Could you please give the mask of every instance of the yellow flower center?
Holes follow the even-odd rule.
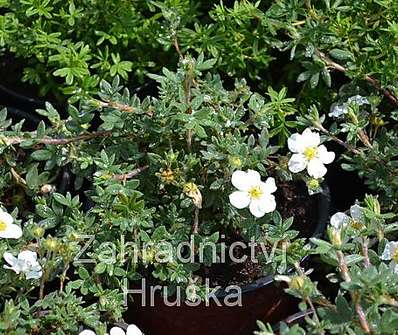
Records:
[[[352,219],[351,222],[351,227],[356,230],[362,230],[364,228],[364,224],[362,224],[362,223]]]
[[[313,179],[309,180],[307,185],[308,185],[309,188],[313,190],[319,188],[320,185],[318,180],[316,179]]]
[[[398,263],[398,248],[397,248],[394,253],[392,257],[392,260]]]
[[[7,227],[7,225],[4,221],[0,220],[0,232],[3,231],[5,231]]]
[[[259,186],[255,186],[251,188],[250,188],[248,192],[250,196],[251,199],[258,200],[262,197],[263,193],[263,192]]]
[[[239,168],[242,167],[242,162],[240,158],[235,156],[231,156],[230,158],[229,156],[229,162],[231,166]]]
[[[317,148],[315,147],[307,147],[304,152],[304,154],[307,159],[308,160],[312,160],[317,154]]]

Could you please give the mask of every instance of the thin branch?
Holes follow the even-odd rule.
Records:
[[[65,138],[50,138],[52,137],[34,138],[34,137],[38,133],[34,132],[29,133],[33,138],[17,137],[18,136],[10,137],[4,137],[3,139],[7,145],[19,144],[25,141],[30,140],[35,140],[38,144],[53,145],[66,145],[71,143],[89,140],[96,138],[103,137],[112,137],[112,131],[99,131],[87,134],[79,135],[75,137]]]
[[[314,127],[321,131],[323,133],[330,137],[331,139],[345,148],[350,151],[356,154],[360,154],[360,151],[353,146],[345,142],[332,134],[319,123],[313,123]]]
[[[360,303],[360,296],[358,292],[350,292],[352,299],[354,303],[355,309],[358,316],[361,327],[366,334],[371,334],[372,332],[368,322],[366,318],[366,315]],[[340,250],[336,251],[340,272],[345,282],[349,283],[352,281],[344,255]]]
[[[382,92],[385,97],[392,103],[397,106],[398,106],[398,98],[388,89],[382,87],[379,81],[371,76],[365,74],[364,79],[369,83],[378,90]],[[332,60],[324,53],[318,50],[316,50],[316,54],[330,67],[336,70],[345,74],[348,72],[348,69]]]
[[[134,177],[144,171],[148,169],[149,167],[147,164],[146,166],[140,167],[133,170],[132,171],[125,174],[117,174],[113,175],[113,179],[123,181],[125,181]]]
[[[194,215],[194,222],[192,230],[193,234],[198,234],[199,230],[199,208],[195,206]]]
[[[184,56],[183,55],[180,49],[177,37],[175,33],[174,33],[172,38],[173,40],[173,44],[176,50],[176,51],[181,59],[183,59]]]
[[[362,251],[362,255],[364,258],[364,265],[366,268],[370,267],[370,261],[368,252],[369,240],[367,238],[363,238],[361,241]]]

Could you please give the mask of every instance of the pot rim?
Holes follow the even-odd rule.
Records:
[[[317,222],[312,238],[316,238],[321,236],[325,230],[329,216],[329,214],[331,203],[331,199],[330,190],[327,184],[322,185],[322,192],[321,192],[315,196],[319,197],[317,204],[318,215]],[[274,275],[267,275],[256,280],[248,284],[236,285],[240,287],[242,293],[248,293],[256,290],[271,284],[275,281],[274,279]],[[225,287],[218,290],[215,294],[216,297],[221,298],[226,297],[229,293]],[[302,259],[303,262],[305,260],[309,257],[307,256]],[[289,274],[293,269],[292,268],[288,270]]]

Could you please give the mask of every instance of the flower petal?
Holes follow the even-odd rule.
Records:
[[[19,259],[25,262],[33,265],[37,263],[38,264],[37,260],[37,256],[36,252],[35,252],[28,250],[23,250],[25,251],[21,251],[18,255],[18,259]]]
[[[348,225],[350,221],[350,217],[344,213],[342,212],[337,212],[331,217],[330,222],[331,226],[336,229],[338,230]]]
[[[247,170],[247,178],[249,181],[250,186],[249,187],[256,185],[259,185],[257,184],[261,183],[261,175],[257,171],[248,169],[250,170]]]
[[[339,104],[335,103],[331,105],[330,109],[330,113],[328,114],[330,117],[334,117],[337,118],[344,114],[348,113],[348,109],[346,104]]]
[[[270,213],[272,212],[276,209],[276,205],[275,196],[271,194],[268,194],[261,199],[261,206],[262,210],[266,213]]]
[[[110,334],[111,335],[126,335],[125,331],[119,327],[113,327],[112,329],[111,327]]]
[[[335,157],[335,153],[330,151],[327,151],[327,149],[324,145],[320,145],[318,148],[318,155],[323,164],[329,164],[334,161]]]
[[[136,326],[136,325],[132,324],[127,327],[126,335],[143,335],[142,331]]]
[[[308,162],[307,171],[310,176],[315,178],[318,179],[322,177],[327,173],[327,169],[326,168],[320,159],[316,158],[315,158]]]
[[[288,147],[291,152],[296,153],[301,153],[304,151],[305,147],[303,146],[302,135],[298,133],[295,133],[290,136],[288,140]]]
[[[19,239],[22,235],[22,230],[18,225],[14,224],[7,224],[6,229],[7,230],[1,231],[0,232],[0,238],[8,238]]]
[[[303,154],[293,154],[288,163],[288,167],[291,172],[296,173],[303,171],[306,167],[308,162]]]
[[[42,277],[42,271],[31,270],[26,272],[26,279],[38,279]]]
[[[258,218],[260,218],[264,216],[266,212],[265,211],[263,208],[261,201],[262,200],[253,200],[252,202],[251,200],[250,206],[249,208],[252,215]]]
[[[231,182],[233,186],[239,190],[246,190],[248,189],[246,176],[246,172],[239,170],[235,171],[234,171],[231,178]]]
[[[3,257],[8,264],[12,266],[18,262],[18,259],[9,252],[4,252]]]
[[[356,221],[360,222],[364,220],[364,212],[363,214],[364,209],[358,205],[356,204],[350,207],[350,214],[352,218]]]
[[[252,170],[249,170],[246,172],[240,170],[236,170],[232,175],[231,181],[234,187],[241,191],[245,191],[247,190],[254,185],[258,184],[261,182],[261,178],[260,174],[256,171]]]
[[[304,149],[308,147],[318,147],[320,143],[320,136],[318,132],[313,131],[312,132],[310,128],[306,128],[302,134],[302,138]]]
[[[393,260],[390,264],[390,267],[394,273],[398,274],[398,263],[397,263],[394,261]]]
[[[83,331],[78,334],[81,335],[96,335],[96,333],[94,331],[90,330],[83,330]]]
[[[381,256],[380,255],[380,259],[385,260],[391,260],[393,256],[398,248],[398,242],[388,242],[386,245],[384,250]]]
[[[7,226],[12,224],[14,221],[13,217],[8,213],[0,209],[0,222],[2,222],[6,224]]]
[[[263,182],[261,186],[261,187],[263,191],[264,192],[268,194],[274,193],[277,189],[275,181],[275,179],[271,177],[268,177],[264,184]]]
[[[231,205],[239,209],[242,209],[250,205],[250,197],[248,193],[247,192],[239,191],[234,191],[229,197],[229,198]]]

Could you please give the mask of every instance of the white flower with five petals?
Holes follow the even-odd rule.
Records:
[[[350,225],[355,228],[360,228],[363,224],[364,217],[363,208],[356,204],[350,207],[350,216],[342,212],[338,212],[333,215],[330,220],[330,223],[333,228],[339,230],[346,227]]]
[[[387,260],[385,261],[391,260],[391,261],[390,265],[394,272],[398,274],[398,242],[388,242],[385,247],[383,253],[380,258],[383,260]]]
[[[288,140],[288,145],[289,149],[293,154],[288,163],[289,170],[294,173],[298,173],[306,169],[307,169],[309,175],[314,178],[322,178],[327,172],[325,165],[330,163],[334,160],[335,156],[334,152],[329,152],[324,145],[320,145],[320,133],[314,132],[308,128],[301,134],[298,133],[292,134]]]
[[[13,256],[10,252],[5,252],[3,256],[6,261],[9,265],[4,265],[4,268],[12,270],[18,274],[23,273],[26,275],[26,279],[39,279],[42,275],[42,268],[37,260],[37,256],[36,252],[25,250],[18,254],[18,257]]]
[[[19,239],[22,235],[22,229],[17,225],[13,223],[14,221],[13,217],[8,213],[0,209],[0,238],[8,238]]]
[[[274,178],[270,177],[264,182],[261,181],[261,176],[257,171],[249,170],[246,172],[238,170],[233,173],[231,183],[239,190],[234,192],[229,196],[230,202],[235,208],[242,209],[248,206],[250,211],[255,217],[259,218],[270,212],[274,211],[276,207],[276,203],[274,195],[272,195],[277,189]]]

